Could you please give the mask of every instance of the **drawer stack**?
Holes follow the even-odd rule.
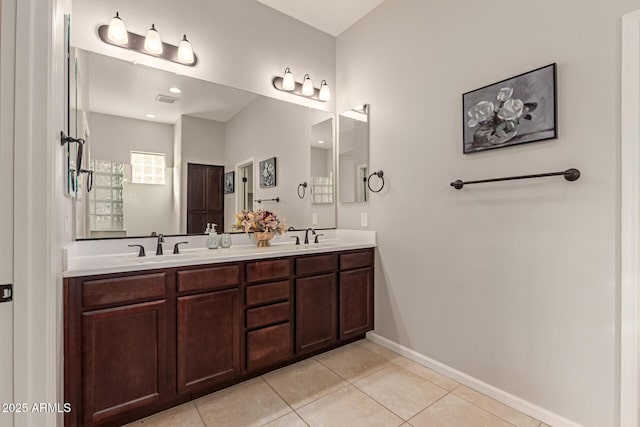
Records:
[[[245,301],[246,311],[245,316],[247,363],[247,371],[253,371],[286,360],[292,356],[293,350],[292,320],[293,308],[291,301],[292,287],[290,278],[291,274],[291,259],[278,259],[274,260],[252,262],[246,264],[246,276]]]

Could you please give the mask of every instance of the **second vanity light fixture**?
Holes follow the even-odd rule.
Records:
[[[109,25],[103,25],[98,28],[98,33],[101,40],[106,43],[116,46],[188,66],[195,66],[197,62],[197,58],[194,53],[191,44],[184,35],[178,46],[171,45],[163,42],[154,24],[152,24],[145,37],[128,31],[118,12],[111,20]]]
[[[321,84],[319,89],[315,88],[309,74],[304,74],[303,83],[296,82],[292,73],[289,67],[287,67],[282,77],[278,76],[274,77],[273,82],[274,87],[279,90],[292,93],[296,95],[324,102],[329,101],[331,97],[329,87],[326,80],[322,80]]]

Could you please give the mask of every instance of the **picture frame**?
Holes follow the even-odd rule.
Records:
[[[260,188],[269,188],[277,186],[277,178],[276,157],[273,157],[259,162]]]
[[[234,193],[235,189],[235,171],[232,171],[224,173],[224,194],[229,194]]]
[[[557,65],[554,63],[462,94],[463,144],[463,154],[467,154],[517,145],[554,139],[558,138],[557,121]]]

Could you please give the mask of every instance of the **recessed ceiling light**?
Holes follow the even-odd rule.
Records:
[[[168,90],[172,93],[177,94],[181,93],[183,91],[179,88],[175,87],[170,87]]]
[[[156,115],[151,113],[149,113],[145,115],[147,116],[145,117],[150,118],[156,118]]]
[[[324,140],[320,140],[319,139],[318,144],[323,144],[326,142]]]

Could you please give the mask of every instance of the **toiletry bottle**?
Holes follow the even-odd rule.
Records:
[[[208,235],[209,235],[209,234],[211,230],[211,224],[209,223],[208,222],[205,230],[205,234]]]
[[[229,233],[224,233],[221,235],[220,246],[223,248],[227,248],[231,247],[232,243],[231,236]]]
[[[217,249],[219,245],[218,236],[216,230],[216,228],[217,224],[211,223],[211,227],[210,231],[208,235],[207,243],[207,247],[210,249]]]

